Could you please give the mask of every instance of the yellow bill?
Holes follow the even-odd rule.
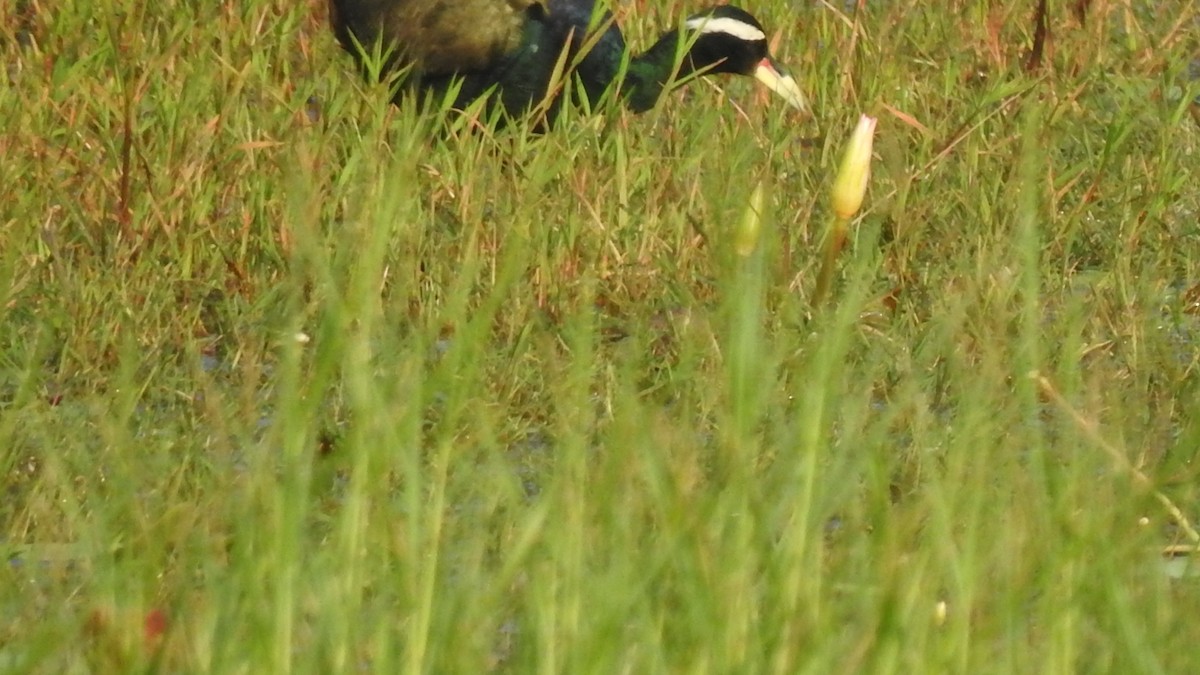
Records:
[[[790,75],[786,74],[774,59],[767,57],[760,62],[753,73],[754,77],[774,92],[781,96],[791,105],[800,110],[807,110],[806,98],[798,85]]]

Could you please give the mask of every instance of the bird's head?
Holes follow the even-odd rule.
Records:
[[[803,93],[793,78],[784,71],[770,53],[766,34],[761,24],[745,10],[729,5],[721,5],[691,16],[684,23],[684,42],[689,46],[686,57],[693,72],[707,73],[728,73],[754,77],[795,107],[804,111],[807,107]]]

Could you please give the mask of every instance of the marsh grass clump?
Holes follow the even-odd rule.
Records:
[[[1200,256],[1199,128],[1190,117],[1193,4],[1153,12],[1092,2],[1084,16],[1052,6],[1039,30],[1035,3],[869,3],[854,15],[832,7],[770,1],[752,8],[811,100],[812,118],[796,118],[747,81],[699,82],[668,95],[689,100],[633,116],[614,101],[591,112],[564,108],[559,123],[537,135],[520,119],[500,131],[473,117],[391,105],[388,87],[364,83],[332,37],[323,4],[255,0],[235,6],[73,4],[52,12],[22,1],[0,12],[2,200],[0,208],[0,548],[0,671],[411,672],[830,672],[1190,672],[1197,669],[1196,478]],[[831,187],[846,135],[862,112],[878,119],[869,193],[850,225],[823,303],[814,303]],[[629,43],[651,44],[659,29],[697,6],[613,3]],[[1028,56],[1040,29],[1053,39],[1034,64]]]

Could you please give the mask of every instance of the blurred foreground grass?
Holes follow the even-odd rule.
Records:
[[[0,454],[5,498],[0,504],[0,670],[7,672],[1064,672],[1195,672],[1200,585],[1185,555],[1165,562],[1163,549],[1196,544],[1160,499],[1196,519],[1200,396],[1200,129],[1189,116],[1198,15],[1193,3],[1092,3],[1087,20],[1055,9],[1044,66],[1027,72],[1034,2],[870,3],[859,15],[779,0],[754,6],[815,103],[815,117],[803,120],[740,80],[695,85],[644,117],[609,110],[542,135],[433,130],[434,118],[389,106],[382,88],[363,85],[328,33],[321,3],[135,4],[108,1],[47,10],[27,1],[0,9],[5,86],[0,89]],[[810,303],[839,148],[861,111],[880,116],[876,173],[827,312]],[[642,44],[688,5],[616,6],[631,43]],[[745,259],[734,253],[734,231],[758,183],[769,188],[758,248]]]

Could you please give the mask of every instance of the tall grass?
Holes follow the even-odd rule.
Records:
[[[364,84],[330,37],[322,5],[257,1],[234,5],[79,3],[51,10],[31,2],[0,9],[6,85],[0,92],[0,185],[0,464],[3,468],[0,669],[6,672],[1193,672],[1200,591],[1185,554],[1196,506],[1200,238],[1200,131],[1187,114],[1198,87],[1187,79],[1198,16],[1193,4],[1092,3],[1086,23],[1059,7],[1049,16],[1054,45],[1041,69],[1026,71],[1034,3],[873,3],[849,15],[834,6],[774,2],[755,7],[814,102],[814,117],[801,118],[740,80],[696,84],[638,118],[611,107],[536,136],[521,124],[500,132],[390,104],[384,87]],[[881,117],[874,180],[826,309],[812,306],[829,187],[843,140],[863,110]],[[615,6],[635,45],[693,5]],[[757,185],[766,190],[754,252],[739,256],[735,236]]]

